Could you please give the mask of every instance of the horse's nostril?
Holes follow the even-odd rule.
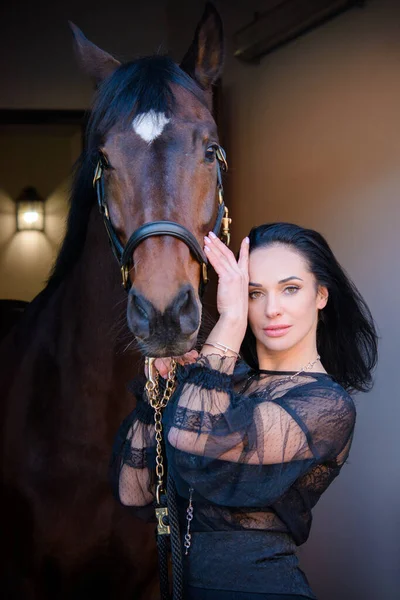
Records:
[[[199,325],[200,315],[198,306],[193,288],[190,286],[183,286],[171,306],[172,310],[172,316],[179,326],[181,333],[185,335],[189,335],[195,332]]]
[[[148,315],[146,311],[137,294],[135,293],[133,297],[133,303],[135,308],[140,314],[144,319],[148,319]]]
[[[182,311],[188,310],[190,307],[191,299],[191,295],[189,290],[187,290],[182,296],[179,303],[180,305],[179,309]]]
[[[147,339],[150,334],[150,322],[154,312],[151,304],[140,294],[132,287],[129,294],[128,315],[128,323],[131,330],[136,337],[143,339]]]

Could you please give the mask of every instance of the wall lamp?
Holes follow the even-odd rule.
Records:
[[[45,213],[44,206],[44,200],[38,193],[35,187],[29,186],[23,189],[16,201],[16,215],[17,231],[31,230],[40,231],[44,231],[44,217]]]

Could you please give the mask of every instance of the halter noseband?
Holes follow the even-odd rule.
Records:
[[[184,242],[189,248],[195,259],[199,262],[201,269],[201,291],[208,281],[207,271],[208,261],[202,248],[194,235],[185,227],[177,222],[163,220],[146,223],[134,231],[124,247],[121,243],[111,221],[105,195],[103,174],[105,167],[104,158],[100,158],[95,169],[93,185],[96,190],[99,208],[106,228],[113,253],[120,265],[123,287],[128,291],[131,286],[129,271],[133,264],[133,253],[140,243],[149,237],[158,236],[172,236]],[[218,211],[216,222],[213,231],[216,235],[225,238],[225,242],[228,246],[230,242],[230,230],[231,218],[229,218],[228,209],[224,204],[222,178],[221,170],[226,171],[228,167],[225,152],[221,146],[216,145],[217,171]]]

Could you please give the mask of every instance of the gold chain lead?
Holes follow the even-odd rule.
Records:
[[[154,358],[150,358],[146,357],[146,363],[148,370],[148,378],[145,387],[150,404],[154,410],[155,435],[156,443],[156,473],[157,477],[156,496],[157,504],[160,504],[160,496],[162,492],[165,492],[163,480],[164,476],[164,466],[162,448],[162,411],[166,406],[171,397],[175,387],[176,361],[171,358],[171,366],[169,371],[163,396],[159,398],[159,387],[158,382],[159,376],[154,367]]]

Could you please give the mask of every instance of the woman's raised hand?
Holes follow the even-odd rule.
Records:
[[[236,261],[234,254],[214,233],[210,232],[204,239],[205,244],[204,249],[211,265],[212,265],[218,275],[217,308],[221,318],[236,322],[247,323],[248,306],[249,260],[249,242],[247,237],[242,241],[238,261]]]
[[[211,232],[204,239],[205,244],[204,249],[211,265],[212,265],[218,275],[217,308],[220,315],[220,319],[211,332],[209,339],[225,344],[229,347],[239,350],[247,326],[248,306],[248,289],[249,275],[248,271],[249,255],[249,242],[247,237],[242,241],[238,260],[237,262],[232,251]],[[157,358],[153,364],[161,376],[165,378],[170,370],[171,358]],[[195,362],[198,356],[197,351],[193,350],[180,357],[175,357],[176,362],[183,364]],[[212,352],[216,353],[213,347]]]

